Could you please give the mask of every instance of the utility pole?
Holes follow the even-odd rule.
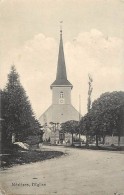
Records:
[[[79,93],[79,122],[80,124],[81,114],[81,97]],[[79,143],[80,141],[80,126],[79,128]]]

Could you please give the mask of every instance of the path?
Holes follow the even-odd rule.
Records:
[[[25,165],[17,166],[8,169],[1,172],[1,183],[6,192],[4,193],[7,195],[23,194],[42,195],[102,195],[124,195],[124,154],[119,153],[119,152],[84,150],[68,148],[60,147],[50,147],[50,146],[46,149],[58,150],[68,153],[69,154],[58,158],[44,161]],[[21,186],[17,186],[18,183]]]

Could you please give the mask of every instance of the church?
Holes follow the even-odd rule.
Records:
[[[55,128],[58,132],[59,131],[61,122],[62,123],[70,120],[74,120],[79,121],[79,113],[74,107],[71,102],[71,90],[73,89],[73,85],[71,84],[67,78],[66,66],[65,61],[63,43],[62,30],[60,30],[60,42],[59,47],[58,60],[56,77],[55,81],[51,84],[50,88],[52,91],[52,105],[40,116],[39,120],[41,124],[47,127],[46,130],[51,124],[55,124],[54,133],[55,134]],[[47,136],[46,133],[45,131],[45,136]],[[57,140],[58,138],[59,140],[59,136],[56,135],[58,137]],[[54,137],[55,140],[55,135],[53,137]],[[51,138],[52,136],[52,135],[50,136]]]

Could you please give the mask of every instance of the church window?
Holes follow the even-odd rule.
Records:
[[[60,93],[59,104],[64,104],[64,93],[61,91]]]
[[[60,98],[64,98],[64,93],[62,92],[60,92]]]

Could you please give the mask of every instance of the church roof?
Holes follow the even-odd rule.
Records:
[[[73,87],[72,85],[67,79],[66,67],[65,62],[64,51],[63,46],[62,33],[62,29],[60,32],[60,43],[59,47],[58,62],[57,69],[56,80],[51,84],[51,88],[55,86],[69,86]]]

